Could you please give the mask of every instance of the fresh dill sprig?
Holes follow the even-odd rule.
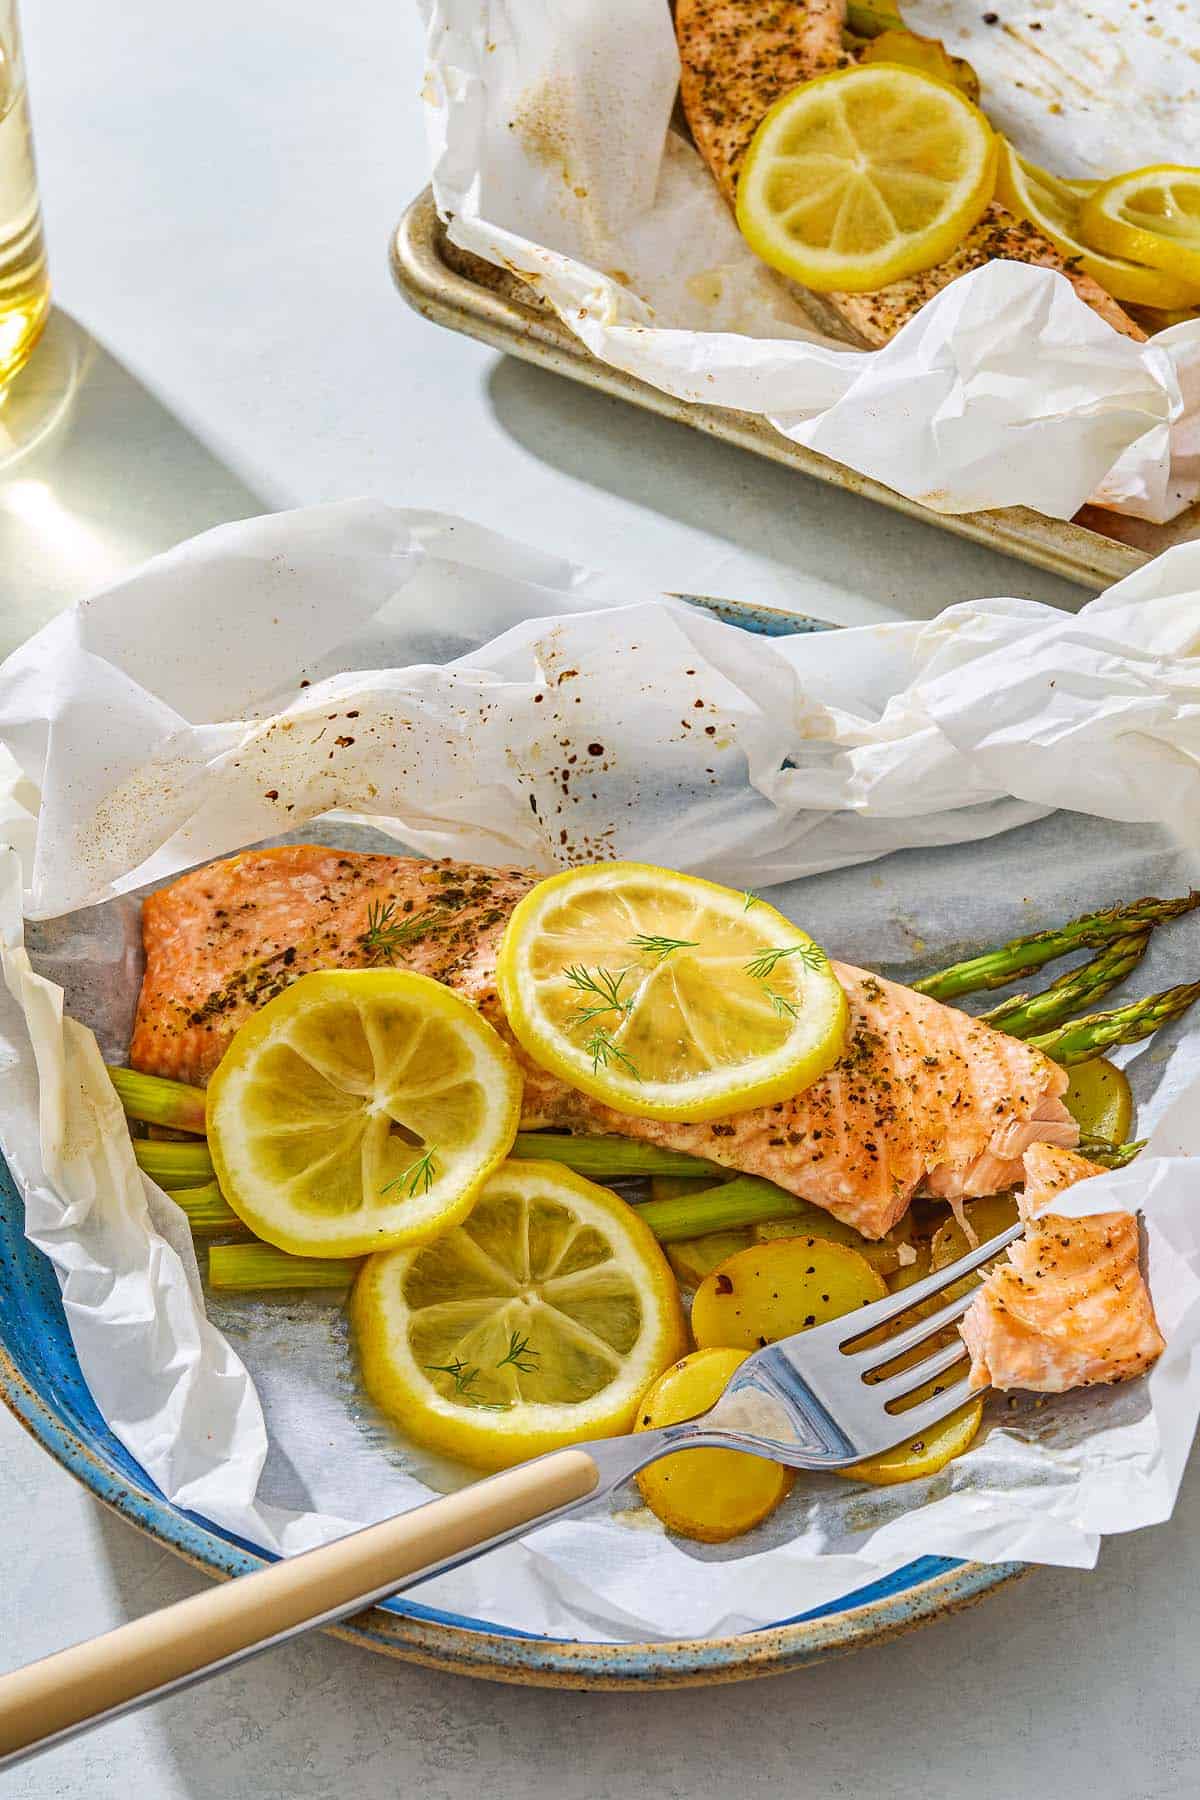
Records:
[[[470,1366],[457,1357],[445,1365],[424,1365],[428,1371],[446,1373],[453,1381],[455,1394],[465,1399],[478,1408],[496,1412],[508,1410],[507,1404],[484,1401],[472,1391],[481,1371],[478,1366]]]
[[[771,976],[780,960],[795,956],[809,969],[817,971],[827,966],[828,957],[821,947],[811,942],[763,951],[745,963],[746,972],[756,979],[765,979]]]
[[[512,1331],[508,1350],[496,1365],[498,1369],[510,1364],[521,1373],[530,1374],[536,1372],[540,1358],[540,1352],[531,1348],[529,1338],[522,1338],[519,1332]]]
[[[460,1358],[455,1357],[450,1363],[442,1365],[424,1365],[429,1372],[445,1372],[453,1381],[456,1394],[471,1398],[470,1390],[480,1375],[479,1366],[469,1366]]]
[[[608,1068],[610,1061],[614,1060],[623,1065],[635,1080],[641,1081],[640,1073],[633,1062],[613,1041],[609,1034],[602,1027],[597,1027],[584,1045],[585,1053],[591,1056],[593,1073],[597,1073],[601,1066]]]
[[[629,941],[632,947],[643,953],[656,956],[660,963],[676,950],[699,947],[696,940],[684,940],[658,935],[639,934]]]
[[[633,1000],[621,998],[620,987],[631,970],[625,969],[616,974],[600,966],[593,972],[581,964],[567,967],[564,971],[565,980],[583,996],[593,996],[595,1004],[581,1007],[576,1018],[576,1024],[584,1024],[608,1012],[615,1012],[622,1017],[627,1016],[633,1005]]]
[[[760,896],[752,890],[747,890],[744,895],[744,905],[743,910],[747,912],[760,903]]]
[[[786,1016],[793,1018],[799,1018],[800,1008],[777,991],[767,989],[774,1011],[778,1017],[782,1018]]]
[[[432,1188],[435,1178],[434,1159],[437,1146],[429,1146],[423,1155],[407,1167],[401,1174],[385,1185],[381,1191],[381,1195],[386,1194],[396,1187],[403,1187],[407,1197],[415,1197],[418,1191],[428,1193]]]
[[[425,929],[419,916],[397,918],[395,914],[395,902],[372,901],[367,906],[367,927],[360,940],[371,960],[377,962],[390,959],[407,942]]]

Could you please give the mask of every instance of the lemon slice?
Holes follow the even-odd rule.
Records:
[[[514,908],[500,949],[497,972],[500,996],[513,1032],[529,1057],[573,1086],[625,1113],[674,1121],[706,1120],[790,1096],[812,1083],[836,1061],[844,1045],[848,1005],[823,950],[772,907],[756,898],[693,877],[639,863],[613,862],[566,871],[539,884]]]
[[[920,70],[957,88],[973,102],[978,103],[980,96],[979,78],[971,64],[965,59],[951,56],[939,39],[923,36],[903,28],[889,27],[873,37],[863,50],[859,59],[861,66],[882,62],[902,65]]]
[[[1126,173],[1099,185],[1082,203],[1080,229],[1087,242],[1102,252],[1156,268],[1191,286],[1193,300],[1200,299],[1200,167],[1160,164]]]
[[[765,114],[746,155],[738,182],[737,217],[740,230],[756,253],[771,266],[816,291],[869,292],[943,262],[987,209],[995,184],[996,138],[984,116],[956,87],[910,67],[881,63],[827,73],[788,92]]]
[[[258,1237],[297,1255],[348,1257],[428,1238],[466,1213],[480,1184],[511,1148],[519,1118],[521,1079],[514,1057],[494,1029],[458,994],[421,975],[384,969],[308,973],[257,1012],[237,1031],[207,1090],[208,1139],[221,1191]]]
[[[358,1278],[351,1304],[363,1378],[371,1396],[413,1439],[476,1467],[498,1469],[572,1442],[626,1432],[632,1427],[639,1396],[687,1346],[675,1279],[656,1240],[630,1207],[609,1192],[555,1163],[510,1161],[489,1179],[469,1216],[429,1245],[372,1256]]]
[[[996,198],[1013,213],[1035,225],[1051,243],[1118,301],[1164,309],[1187,308],[1197,297],[1197,284],[1188,284],[1172,274],[1117,256],[1102,253],[1083,238],[1083,214],[1091,204],[1070,186],[1019,155],[1008,142],[1002,140],[996,186]]]

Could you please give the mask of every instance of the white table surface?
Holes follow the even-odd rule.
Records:
[[[26,0],[27,49],[62,333],[87,333],[91,360],[72,419],[0,494],[0,649],[120,570],[210,524],[260,511],[365,493],[459,512],[587,563],[627,569],[632,582],[761,600],[849,622],[930,615],[955,598],[1008,592],[1077,607],[1081,590],[511,361],[420,321],[392,292],[385,261],[388,232],[425,175],[418,102],[420,31],[404,0],[238,0],[185,8],[148,0]],[[36,1800],[343,1800],[418,1794],[429,1800],[507,1800],[542,1792],[566,1800],[785,1795],[991,1800],[1082,1794],[1093,1800],[1174,1800],[1200,1787],[1196,1595],[1200,1590],[1200,1484],[1193,1478],[1170,1525],[1110,1543],[1096,1574],[1046,1570],[959,1617],[883,1649],[748,1688],[623,1697],[530,1691],[457,1680],[313,1638],[0,1777],[0,1791]],[[202,1578],[103,1510],[5,1417],[0,1417],[0,1519],[4,1558],[0,1667],[15,1664],[196,1590]]]

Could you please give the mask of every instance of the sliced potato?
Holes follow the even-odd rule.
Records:
[[[887,1295],[883,1279],[856,1250],[830,1240],[808,1237],[778,1240],[739,1251],[712,1270],[696,1291],[691,1316],[693,1335],[699,1348],[719,1347],[752,1350],[853,1311]]]
[[[1016,1196],[1007,1194],[986,1197],[966,1203],[964,1207],[965,1216],[981,1245],[1018,1222],[1019,1214]],[[934,1235],[930,1246],[932,1270],[937,1270],[945,1267],[967,1254],[974,1247],[957,1219],[952,1214]]]
[[[674,1453],[640,1473],[636,1480],[644,1501],[670,1531],[703,1542],[722,1542],[746,1532],[766,1518],[788,1493],[793,1478],[791,1470],[740,1451],[698,1449]],[[665,1426],[696,1416],[713,1405],[748,1352],[710,1347],[690,1354],[667,1369],[648,1389],[639,1408],[635,1433]]]
[[[932,1267],[930,1242],[926,1240],[915,1244],[915,1260],[901,1265],[887,1277],[888,1292],[895,1293],[914,1284],[930,1274]]]
[[[901,1261],[900,1247],[910,1241],[911,1225],[908,1215],[881,1240],[871,1240],[816,1206],[806,1207],[803,1216],[770,1221],[753,1226],[754,1241],[761,1243],[796,1237],[817,1237],[827,1241],[845,1244],[854,1249],[879,1273],[886,1277],[899,1268]]]
[[[736,1252],[749,1246],[753,1241],[750,1232],[743,1230],[730,1230],[710,1233],[698,1238],[672,1243],[664,1246],[670,1264],[680,1282],[688,1288],[697,1288],[713,1268]]]
[[[983,1413],[983,1401],[975,1398],[932,1428],[878,1455],[838,1471],[845,1478],[862,1480],[875,1485],[892,1485],[933,1475],[969,1447],[979,1429]]]
[[[1129,1083],[1122,1070],[1105,1058],[1095,1058],[1072,1067],[1070,1084],[1064,1096],[1064,1101],[1082,1132],[1118,1144],[1124,1143],[1131,1134],[1134,1112],[1133,1098]]]

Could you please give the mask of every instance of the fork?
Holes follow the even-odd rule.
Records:
[[[842,1469],[932,1428],[972,1395],[965,1375],[903,1411],[902,1400],[965,1359],[961,1338],[888,1375],[887,1367],[960,1319],[979,1284],[896,1333],[880,1338],[879,1331],[997,1256],[1023,1232],[1019,1222],[958,1260],[889,1297],[760,1349],[740,1365],[713,1406],[694,1420],[555,1451],[446,1496],[197,1595],[0,1677],[0,1769],[312,1629],[340,1621],[399,1592],[601,1500],[645,1467],[674,1451],[692,1448],[732,1448],[803,1470]]]

